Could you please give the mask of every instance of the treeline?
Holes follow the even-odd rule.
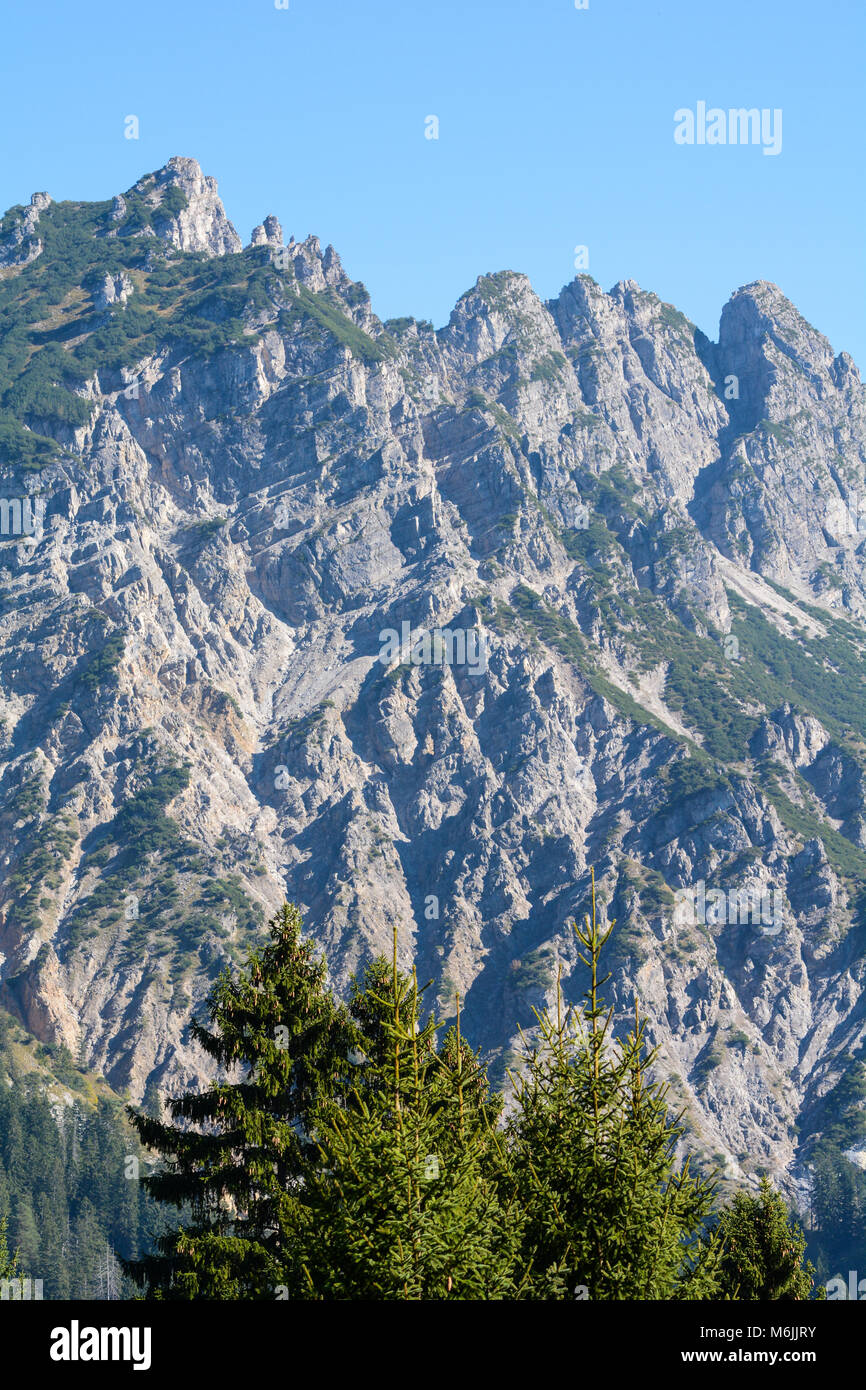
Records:
[[[124,1265],[149,1299],[345,1300],[802,1299],[822,1295],[804,1258],[805,1239],[768,1183],[721,1206],[715,1184],[675,1157],[682,1128],[667,1112],[666,1088],[654,1081],[640,1017],[626,1039],[610,1038],[611,1011],[601,1002],[600,954],[611,928],[601,929],[593,900],[591,916],[574,928],[588,983],[583,1006],[544,1012],[515,1082],[514,1104],[507,1113],[457,1024],[440,1037],[434,1021],[422,1022],[422,988],[392,960],[373,961],[344,1005],[327,988],[325,966],[302,933],[299,911],[287,904],[271,923],[269,944],[252,953],[239,977],[221,976],[209,999],[209,1024],[194,1022],[191,1031],[223,1071],[209,1090],[171,1100],[167,1118],[132,1117],[141,1139],[160,1156],[160,1168],[142,1182],[154,1198],[181,1213],[150,1256]]]
[[[41,1281],[43,1299],[109,1299],[130,1297],[135,1290],[121,1268],[120,1257],[133,1258],[151,1247],[155,1231],[164,1227],[163,1216],[143,1191],[131,1162],[142,1152],[121,1103],[103,1099],[95,1106],[77,1099],[70,1105],[48,1099],[42,1077],[12,1079],[4,1063],[8,1026],[6,1018],[0,1015],[0,1229],[5,1223],[5,1243],[0,1236],[0,1278],[11,1277],[11,1255],[17,1251],[16,1273]]]
[[[824,1100],[824,1128],[810,1158],[812,1177],[811,1211],[812,1221],[808,1237],[808,1249],[822,1282],[840,1273],[846,1281],[850,1270],[857,1271],[858,1280],[866,1278],[866,1173],[846,1156],[846,1151],[866,1151],[866,1065],[858,1060]]]

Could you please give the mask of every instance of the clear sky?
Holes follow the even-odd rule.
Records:
[[[720,309],[734,288],[757,278],[775,281],[811,322],[866,369],[866,181],[864,177],[866,0],[591,0],[585,11],[566,0],[294,0],[283,10],[268,0],[5,0],[2,36],[0,203],[4,209],[45,188],[54,198],[105,199],[176,154],[193,156],[217,179],[226,209],[244,240],[269,211],[299,240],[312,231],[338,249],[348,274],[366,283],[380,317],[414,314],[444,324],[457,297],[481,274],[506,268],[527,272],[540,295],[550,297],[575,276],[575,245],[588,246],[588,271],[605,289],[628,277],[673,303],[715,338]],[[765,156],[760,145],[676,145],[674,111],[706,107],[782,109],[782,152]],[[140,139],[123,138],[126,116],[139,116]],[[425,118],[438,116],[439,139],[425,139]]]

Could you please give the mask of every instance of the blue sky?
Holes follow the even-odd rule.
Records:
[[[246,244],[253,225],[271,211],[297,239],[312,232],[335,245],[350,276],[365,281],[380,317],[413,314],[441,326],[458,296],[482,273],[508,268],[525,271],[542,297],[554,295],[575,276],[574,247],[589,247],[589,271],[604,288],[630,277],[672,302],[714,338],[721,306],[735,288],[756,278],[775,281],[811,322],[866,369],[866,294],[864,182],[866,7],[862,0],[593,0],[580,12],[571,0],[297,0],[279,11],[272,0],[149,0],[133,5],[99,0],[6,0],[0,95],[6,148],[0,169],[0,203],[4,209],[45,188],[56,198],[108,198],[176,154],[193,156],[217,179],[226,208]],[[782,153],[766,156],[759,146],[679,146],[673,141],[674,112],[701,102],[720,107],[782,108]],[[124,139],[124,117],[139,116],[140,139]],[[425,117],[439,118],[439,140],[425,140]]]

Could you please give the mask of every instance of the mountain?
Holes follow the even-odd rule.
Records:
[[[196,161],[176,158],[113,201],[57,204],[42,192],[0,222],[2,585],[0,680],[0,1004],[44,1045],[60,1048],[138,1102],[211,1076],[186,1026],[218,971],[240,957],[284,896],[301,905],[339,986],[396,932],[401,965],[414,955],[431,1004],[452,1016],[459,990],[464,1029],[500,1077],[540,1004],[585,988],[569,918],[586,908],[591,867],[615,929],[608,950],[617,1023],[641,1000],[698,1153],[722,1160],[731,1181],[764,1169],[802,1200],[811,1147],[830,1121],[832,1093],[866,1049],[866,566],[866,403],[857,370],[766,281],[740,288],[723,308],[717,344],[655,295],[626,280],[607,293],[583,274],[545,303],[520,272],[485,273],[457,303],[446,326],[375,317],[367,291],[313,235],[298,243],[269,215],[244,247]]]

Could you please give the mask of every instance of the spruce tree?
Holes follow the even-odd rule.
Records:
[[[24,1267],[28,1269],[39,1269],[40,1239],[31,1197],[27,1192],[18,1196],[13,1207],[12,1218],[12,1230],[18,1254]]]
[[[396,933],[393,963],[375,962],[353,995],[353,1013],[362,1031],[363,1057],[357,1057],[356,1081],[349,1096],[320,1104],[316,1127],[320,1158],[306,1179],[304,1199],[311,1217],[304,1261],[308,1298],[331,1300],[490,1300],[513,1295],[512,1271],[516,1247],[514,1212],[498,1198],[492,1163],[497,1141],[492,1128],[498,1108],[489,1098],[485,1073],[459,1036],[459,1023],[437,1051],[434,1022],[420,1026],[418,981],[396,969]]]
[[[224,971],[208,998],[209,1028],[195,1021],[191,1033],[226,1074],[202,1094],[189,1093],[168,1102],[171,1122],[129,1112],[142,1141],[162,1158],[160,1169],[142,1180],[149,1194],[190,1216],[157,1239],[157,1254],[123,1266],[154,1298],[271,1299],[279,1288],[299,1293],[298,1232],[307,1219],[300,1199],[302,1178],[315,1151],[310,1135],[310,1115],[318,1099],[348,1085],[349,1053],[358,1040],[358,1031],[326,986],[326,968],[310,941],[303,938],[298,908],[286,904],[270,922],[270,943],[252,953],[238,979]]]
[[[725,1243],[719,1271],[723,1293],[731,1298],[745,1301],[804,1300],[813,1296],[815,1270],[810,1261],[803,1265],[806,1239],[799,1225],[792,1220],[781,1195],[773,1189],[767,1177],[762,1175],[758,1193],[737,1192],[729,1206],[722,1211],[717,1230]]]
[[[0,1280],[7,1280],[20,1277],[18,1269],[17,1251],[9,1252],[7,1236],[8,1224],[7,1216],[3,1215],[0,1219]]]
[[[507,1126],[508,1176],[525,1216],[521,1256],[528,1278],[524,1295],[536,1299],[694,1299],[714,1296],[718,1240],[704,1233],[713,1208],[714,1186],[678,1164],[674,1152],[683,1129],[667,1113],[666,1087],[647,1078],[656,1053],[646,1049],[643,1023],[636,1012],[634,1030],[619,1042],[609,1038],[612,1010],[603,1007],[599,991],[610,977],[599,978],[600,955],[614,924],[603,931],[598,921],[593,875],[592,910],[582,928],[573,924],[590,981],[582,1009],[564,1009],[558,981],[556,1014],[536,1012],[541,1039],[529,1052],[525,1073],[515,1078],[516,1109]]]

